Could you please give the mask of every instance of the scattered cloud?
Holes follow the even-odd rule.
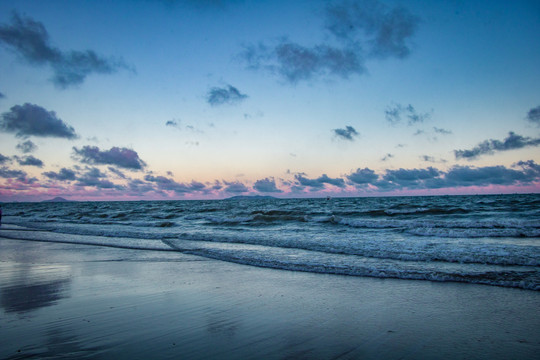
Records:
[[[31,156],[25,156],[24,158],[20,158],[16,155],[15,158],[19,164],[19,165],[26,166],[30,166],[43,167],[44,163],[40,159],[33,157],[35,156],[29,155]]]
[[[16,148],[22,152],[25,153],[29,153],[34,151],[37,149],[37,145],[35,145],[32,141],[28,140],[27,140],[16,145]]]
[[[236,88],[230,85],[225,86],[227,87],[214,87],[209,90],[207,96],[207,101],[210,105],[215,106],[226,104],[235,104],[245,100],[248,96],[242,93]]]
[[[355,136],[357,136],[360,134],[351,126],[346,126],[345,129],[337,128],[339,129],[333,129],[333,131],[336,137],[342,139],[346,140],[353,141]]]
[[[325,29],[331,36],[328,42],[312,46],[306,46],[286,39],[282,39],[273,45],[267,45],[263,43],[245,46],[240,56],[246,63],[249,69],[266,71],[279,75],[288,82],[292,84],[318,77],[338,77],[346,79],[352,75],[360,75],[366,73],[365,62],[366,58],[374,58],[383,59],[391,57],[403,59],[410,53],[408,42],[416,31],[419,19],[403,7],[388,7],[375,0],[366,0],[359,3],[348,1],[340,1],[326,7],[324,14],[326,25]]]
[[[0,44],[11,50],[28,63],[35,66],[48,66],[54,71],[52,81],[58,88],[65,88],[83,83],[87,76],[94,73],[103,74],[110,74],[127,67],[123,62],[104,58],[98,55],[92,50],[64,52],[50,44],[49,35],[43,24],[29,17],[22,16],[14,12],[11,19],[11,23],[0,25]]]
[[[4,94],[0,92],[0,99],[2,99],[6,97]]]
[[[62,168],[59,172],[55,172],[51,171],[42,173],[42,175],[46,176],[48,178],[53,180],[64,181],[72,181],[76,179],[76,173],[72,170],[66,168]]]
[[[394,155],[390,153],[387,153],[382,159],[381,157],[381,161],[383,161],[383,162],[388,160],[394,157]]]
[[[73,127],[69,126],[56,116],[55,111],[48,111],[42,107],[28,103],[21,105],[16,105],[10,108],[10,111],[0,115],[0,131],[14,133],[16,137],[22,138],[26,138],[30,136],[45,137],[57,137],[69,139],[74,139],[78,138]]]
[[[254,185],[253,187],[256,191],[264,193],[279,193],[283,192],[283,191],[277,188],[276,185],[274,178],[264,178],[266,179],[257,180]]]
[[[526,137],[516,134],[513,132],[509,132],[508,136],[503,141],[490,139],[483,142],[471,149],[467,150],[454,150],[455,158],[458,159],[466,159],[471,160],[485,154],[492,154],[498,151],[505,151],[527,147],[531,146],[535,147],[540,145],[540,138],[534,138]]]
[[[410,126],[418,123],[422,123],[427,120],[431,117],[431,113],[420,113],[410,104],[406,106],[399,104],[392,104],[385,109],[385,117],[388,122],[392,125],[396,125],[402,122],[403,117],[407,118],[407,124]]]
[[[112,165],[131,170],[142,170],[147,164],[141,159],[140,159],[137,152],[131,149],[126,148],[114,147],[108,150],[101,151],[98,146],[90,146],[86,145],[80,149],[73,147],[74,157],[83,163],[101,165]]]
[[[540,126],[540,106],[537,106],[537,107],[530,109],[527,114],[526,119],[531,122],[539,126]]]

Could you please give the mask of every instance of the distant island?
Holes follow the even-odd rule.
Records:
[[[228,200],[246,200],[265,199],[278,199],[276,198],[271,196],[255,195],[237,195],[239,196],[235,196],[231,197],[225,199]]]
[[[68,202],[70,201],[61,197],[55,197],[55,198],[47,200],[41,201],[44,202]]]

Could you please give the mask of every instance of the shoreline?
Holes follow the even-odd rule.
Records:
[[[540,294],[534,291],[473,284],[370,278],[288,271],[234,264],[175,252],[130,250],[86,245],[9,240],[0,238],[0,358],[63,356],[98,358],[271,358],[366,358],[441,359],[445,358],[520,359],[533,358],[540,350]]]

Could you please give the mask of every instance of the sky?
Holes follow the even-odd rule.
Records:
[[[279,1],[220,0],[16,1],[0,0],[0,201],[39,201],[59,196],[71,200],[219,199],[237,195],[268,195],[281,198],[369,196],[540,193],[540,1],[427,1],[339,0]]]

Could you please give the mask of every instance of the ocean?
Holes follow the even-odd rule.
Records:
[[[0,237],[21,240],[94,245],[150,251],[173,251],[252,266],[307,272],[368,277],[472,283],[540,291],[540,194],[510,195],[304,199],[253,199],[194,201],[79,202],[37,203],[4,203]]]

